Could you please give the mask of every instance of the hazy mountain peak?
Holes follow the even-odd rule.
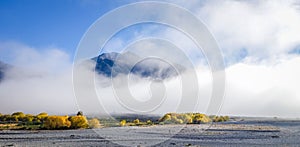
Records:
[[[0,62],[0,81],[3,80],[3,79],[5,75],[5,69],[6,71],[8,67],[9,69],[9,65],[1,61]]]
[[[103,75],[107,77],[114,77],[120,74],[134,74],[144,78],[157,79],[162,80],[169,77],[176,76],[177,74],[175,69],[167,63],[159,60],[157,59],[143,59],[137,55],[133,53],[129,52],[123,53],[110,52],[112,53],[104,53],[95,58],[92,59],[97,62],[96,64],[95,71],[99,74]]]

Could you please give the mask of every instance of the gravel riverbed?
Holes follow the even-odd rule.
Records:
[[[224,123],[192,125],[161,125],[145,127],[118,127],[94,129],[76,130],[36,130],[32,131],[24,130],[4,130],[0,131],[0,146],[262,146],[300,146],[300,120],[251,120],[233,121]]]

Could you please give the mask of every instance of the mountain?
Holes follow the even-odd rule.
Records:
[[[8,70],[6,69],[10,66],[9,65],[4,63],[0,61],[0,81],[2,81],[5,75],[5,70]]]
[[[104,53],[92,59],[92,60],[96,61],[96,64],[95,71],[99,74],[103,75],[107,77],[114,77],[120,74],[123,74],[128,75],[129,73],[140,76],[140,77],[154,79],[158,80],[162,80],[171,77],[176,76],[177,74],[176,69],[169,65],[169,64],[158,59],[146,59],[142,60],[142,58],[137,55],[133,53],[128,52],[123,54],[113,52],[111,53]],[[176,67],[180,67],[180,70],[184,69],[180,65],[176,65]]]

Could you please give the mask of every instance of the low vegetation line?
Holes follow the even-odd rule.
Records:
[[[142,118],[141,120],[138,118],[134,119],[130,118],[127,119],[123,117],[123,119],[101,118],[86,118],[80,110],[77,115],[71,116],[67,116],[49,115],[44,112],[37,115],[27,114],[22,113],[24,112],[16,112],[10,115],[6,114],[4,115],[0,113],[0,130],[34,130],[43,129],[47,130],[68,129],[90,129],[104,127],[113,127],[136,126],[148,126],[155,125],[178,124],[200,124],[212,122],[222,122],[230,120],[228,116],[208,116],[204,114],[200,113],[168,113],[158,119],[149,118],[149,119]]]
[[[0,114],[0,130],[8,129],[15,130],[19,129],[22,130],[30,130],[45,129],[49,130],[58,129],[79,129],[94,128],[98,128],[100,127],[100,123],[98,119],[96,118],[87,119],[86,116],[84,116],[82,112],[78,112],[77,115],[73,116],[68,116],[48,115],[48,114],[44,112],[37,115],[27,114],[22,113],[24,112],[16,112],[10,115],[8,114],[4,115]]]

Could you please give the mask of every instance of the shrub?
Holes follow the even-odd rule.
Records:
[[[183,124],[183,120],[181,119],[176,119],[175,122],[177,124]]]
[[[26,115],[22,112],[15,112],[10,116],[9,121],[13,121],[18,122],[19,121],[23,121],[23,119],[25,116]]]
[[[69,120],[71,123],[71,128],[75,129],[84,128],[88,128],[89,124],[88,126],[88,122],[85,116],[77,115],[78,116],[73,116],[69,118]]]
[[[44,115],[48,116],[48,113],[44,112],[42,112],[37,115]]]
[[[198,113],[196,115],[195,113],[194,120],[193,118],[194,123],[198,124],[202,123],[206,123],[211,122],[211,120],[207,115]]]
[[[18,122],[19,120],[17,115],[9,115],[6,121],[9,121]]]
[[[223,122],[223,119],[221,117],[217,116],[215,116],[213,120],[213,122]]]
[[[168,113],[163,116],[163,117],[159,119],[159,122],[164,122],[164,124],[178,124],[187,123],[192,124],[192,123],[196,124],[203,123],[207,123],[211,121],[211,120],[207,115],[199,113],[185,113],[181,114],[173,113]]]
[[[230,119],[229,116],[224,116],[224,120],[227,121]]]
[[[88,120],[89,129],[90,128],[100,128],[100,123],[98,119],[94,118],[90,120]]]
[[[186,123],[190,124],[194,122],[193,121],[192,116],[191,116],[188,114],[184,114],[182,117],[183,122]]]
[[[39,114],[35,116],[35,117],[34,121],[39,122],[43,122],[48,116],[48,114],[44,112],[43,112]]]
[[[228,121],[230,118],[227,116],[214,116],[213,121],[216,122],[221,122]]]
[[[41,113],[40,113],[37,115],[35,116],[40,117],[47,117],[49,115],[47,113],[43,112]]]
[[[171,119],[171,114],[168,113],[166,114],[161,118],[160,117],[159,122],[161,122],[170,121]]]
[[[119,124],[121,125],[119,126],[125,126],[126,124],[126,120],[121,120]]]
[[[30,114],[26,114],[22,119],[22,121],[30,123],[32,123],[35,117],[34,116]]]
[[[134,121],[133,119],[133,123],[138,124],[140,123],[139,119],[135,119]]]
[[[159,122],[159,125],[164,125],[166,123],[162,122]]]
[[[49,129],[65,129],[70,127],[71,126],[71,122],[68,120],[68,116],[48,116],[45,120],[43,124],[44,128]]]
[[[12,116],[16,116],[21,117],[26,115],[22,112],[16,112],[12,114]]]
[[[7,115],[3,115],[0,117],[1,121],[9,121],[9,120],[11,116],[6,114]]]
[[[146,123],[148,125],[152,125],[153,123],[151,120],[147,120]]]

